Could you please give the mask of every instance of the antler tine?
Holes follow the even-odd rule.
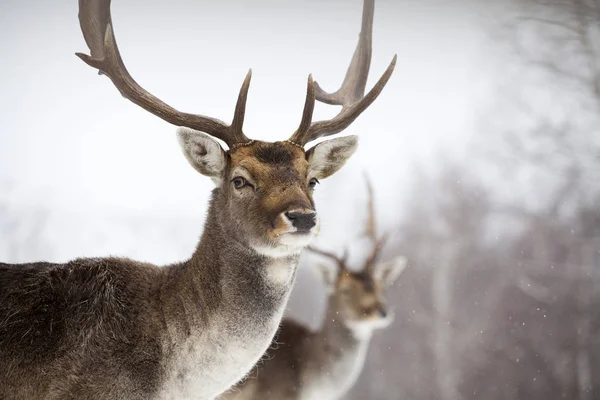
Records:
[[[314,81],[316,100],[328,104],[342,106],[342,110],[332,119],[312,123],[308,129],[299,128],[290,139],[292,142],[303,145],[320,137],[332,135],[340,132],[347,128],[360,114],[368,108],[379,95],[387,83],[392,74],[398,57],[395,55],[387,69],[376,84],[365,96],[364,94],[370,67],[372,51],[372,32],[374,12],[374,0],[365,0],[363,6],[362,25],[358,43],[352,59],[340,89],[333,93],[327,93]]]
[[[374,242],[376,242],[377,236],[375,210],[374,197],[372,184],[369,177],[367,173],[364,174],[367,187],[367,193],[368,197],[367,202],[367,207],[368,211],[365,230],[364,234],[368,237]]]
[[[307,247],[307,250],[314,253],[330,259],[330,260],[334,261],[341,271],[348,269],[346,265],[348,256],[348,252],[347,248],[344,249],[344,253],[342,257],[339,257],[334,253],[317,248],[312,245]]]
[[[111,0],[79,0],[79,19],[82,32],[91,55],[76,53],[79,58],[92,67],[98,69],[100,74],[107,75],[123,96],[145,110],[174,125],[187,127],[204,132],[224,141],[230,148],[237,143],[244,143],[249,141],[242,130],[246,100],[252,71],[249,71],[240,90],[232,125],[228,125],[221,120],[205,116],[181,112],[162,101],[141,87],[133,78],[125,67],[117,45],[113,30],[110,9]]]
[[[386,243],[388,238],[388,234],[384,234],[374,241],[373,249],[372,250],[364,265],[364,270],[370,273],[372,272],[376,262],[382,250]]]
[[[349,103],[353,103],[361,99],[364,95],[371,62],[372,50],[372,33],[374,13],[374,0],[364,0],[361,30],[359,37],[359,41],[341,87],[334,93],[328,93],[323,90],[317,82],[315,82],[317,100],[330,105],[339,105],[343,106]]]
[[[311,74],[308,78],[306,99],[302,117],[299,127],[294,135],[289,139],[292,143],[302,145],[305,143],[296,143],[296,137],[300,138],[304,135],[306,135],[310,128],[315,104],[315,83],[313,79]]]
[[[379,237],[377,237],[377,228],[375,211],[374,194],[372,183],[367,173],[365,171],[365,179],[367,187],[367,195],[368,193],[367,206],[368,212],[367,214],[366,225],[364,234],[372,241],[373,248],[366,261],[364,268],[367,272],[371,272],[378,257],[388,238],[388,235],[384,233]]]
[[[347,270],[347,263],[349,255],[349,251],[347,247],[344,247],[343,256],[342,254],[340,268],[343,270]]]
[[[247,96],[249,88],[252,75],[252,70],[250,69],[247,74],[245,78],[239,93],[234,114],[234,117],[231,124],[231,131],[241,135],[236,142],[238,143],[243,142],[247,142],[248,140],[243,133],[243,121],[244,123]]]

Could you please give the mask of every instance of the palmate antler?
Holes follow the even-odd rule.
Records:
[[[229,125],[218,119],[206,116],[181,112],[162,101],[147,91],[136,82],[125,67],[117,45],[113,30],[110,9],[111,0],[79,0],[79,17],[81,29],[91,54],[75,53],[87,64],[98,69],[100,74],[107,75],[124,97],[151,113],[172,124],[199,130],[224,141],[231,149],[238,144],[246,144],[252,141],[242,132],[247,96],[251,78],[251,69],[247,74],[239,93],[232,123]],[[327,93],[309,76],[305,105],[300,126],[288,141],[302,147],[312,140],[340,132],[349,126],[380,94],[395,68],[396,56],[377,83],[366,96],[364,95],[371,59],[371,43],[374,8],[374,0],[365,0],[363,11],[362,28],[357,47],[341,88],[335,93]],[[329,120],[312,122],[315,100],[328,104],[341,105],[342,109],[337,116]]]
[[[251,69],[247,74],[240,90],[232,123],[228,125],[221,120],[201,115],[191,114],[179,111],[162,101],[147,91],[137,83],[129,73],[124,64],[117,45],[113,30],[110,9],[111,0],[79,0],[79,19],[82,32],[90,50],[91,56],[80,53],[75,54],[89,65],[98,69],[100,73],[108,76],[124,97],[153,114],[168,122],[177,126],[183,126],[204,132],[225,142],[230,148],[238,143],[244,143],[249,141],[242,129],[244,118],[247,95],[251,78]]]
[[[309,76],[306,100],[302,120],[299,127],[289,140],[294,143],[302,146],[320,137],[329,136],[340,132],[347,128],[360,114],[368,108],[379,95],[387,83],[393,72],[395,67],[397,56],[395,55],[387,69],[372,89],[365,96],[364,94],[370,67],[372,51],[372,33],[374,13],[374,0],[365,0],[363,6],[362,25],[357,46],[341,87],[335,93],[327,93]],[[316,100],[326,104],[343,106],[341,110],[333,119],[314,122],[311,121]]]

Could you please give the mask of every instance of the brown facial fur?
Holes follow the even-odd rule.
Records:
[[[362,320],[377,319],[382,317],[381,312],[385,310],[385,303],[383,289],[383,285],[365,271],[357,272],[344,271],[339,276],[336,285],[334,296],[344,311],[343,317],[349,320],[358,321]]]
[[[308,164],[303,150],[287,142],[276,142],[272,143],[255,141],[251,145],[239,147],[228,153],[228,165],[224,174],[223,195],[231,218],[238,221],[238,229],[253,241],[262,244],[269,244],[277,239],[279,235],[288,231],[290,227],[281,216],[283,212],[294,210],[309,212],[316,210],[309,185]],[[249,186],[237,190],[231,182],[238,175],[248,180]]]

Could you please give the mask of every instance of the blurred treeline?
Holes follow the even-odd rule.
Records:
[[[390,301],[396,308],[396,325],[375,335],[364,373],[352,393],[352,399],[526,399],[530,400],[571,399],[592,400],[600,397],[600,0],[530,0],[517,3],[514,16],[497,31],[495,39],[502,40],[508,62],[499,67],[502,82],[495,98],[480,118],[480,135],[473,140],[470,154],[463,160],[442,162],[438,172],[415,176],[402,221],[398,223],[397,236],[388,255],[405,254],[412,265],[389,292]]]

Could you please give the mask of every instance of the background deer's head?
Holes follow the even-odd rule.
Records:
[[[342,257],[340,257],[333,253],[310,246],[309,250],[333,261],[332,265],[318,264],[325,286],[330,297],[329,301],[337,313],[337,318],[350,327],[359,327],[382,328],[388,326],[393,321],[393,314],[388,311],[385,299],[385,288],[394,282],[407,266],[406,257],[400,256],[385,262],[377,262],[388,235],[384,234],[378,237],[376,233],[373,192],[371,184],[367,178],[368,194],[368,215],[365,234],[371,242],[372,249],[361,269],[357,270],[350,269],[347,262],[348,256],[347,248]]]
[[[228,124],[210,117],[181,112],[168,105],[145,90],[131,77],[124,64],[118,49],[113,31],[110,10],[110,0],[80,0],[80,24],[91,55],[76,54],[85,62],[109,77],[124,97],[168,122],[181,127],[178,131],[179,140],[186,158],[197,171],[213,179],[217,187],[213,195],[212,212],[217,214],[218,222],[230,236],[254,248],[258,253],[266,255],[283,255],[297,253],[318,233],[319,224],[312,196],[312,192],[317,183],[338,171],[357,148],[357,138],[353,136],[331,139],[306,150],[304,146],[318,138],[338,133],[346,128],[373,102],[384,88],[394,69],[396,56],[373,88],[364,95],[371,57],[371,46],[374,0],[366,0],[363,10],[362,30],[356,50],[341,88],[334,93],[327,93],[309,76],[305,105],[299,127],[288,140],[272,143],[249,139],[243,131],[245,108],[251,76],[251,70],[247,75],[240,90],[232,122]],[[341,111],[331,120],[311,122],[315,101],[342,106]],[[215,138],[223,141],[229,147],[225,150]]]

